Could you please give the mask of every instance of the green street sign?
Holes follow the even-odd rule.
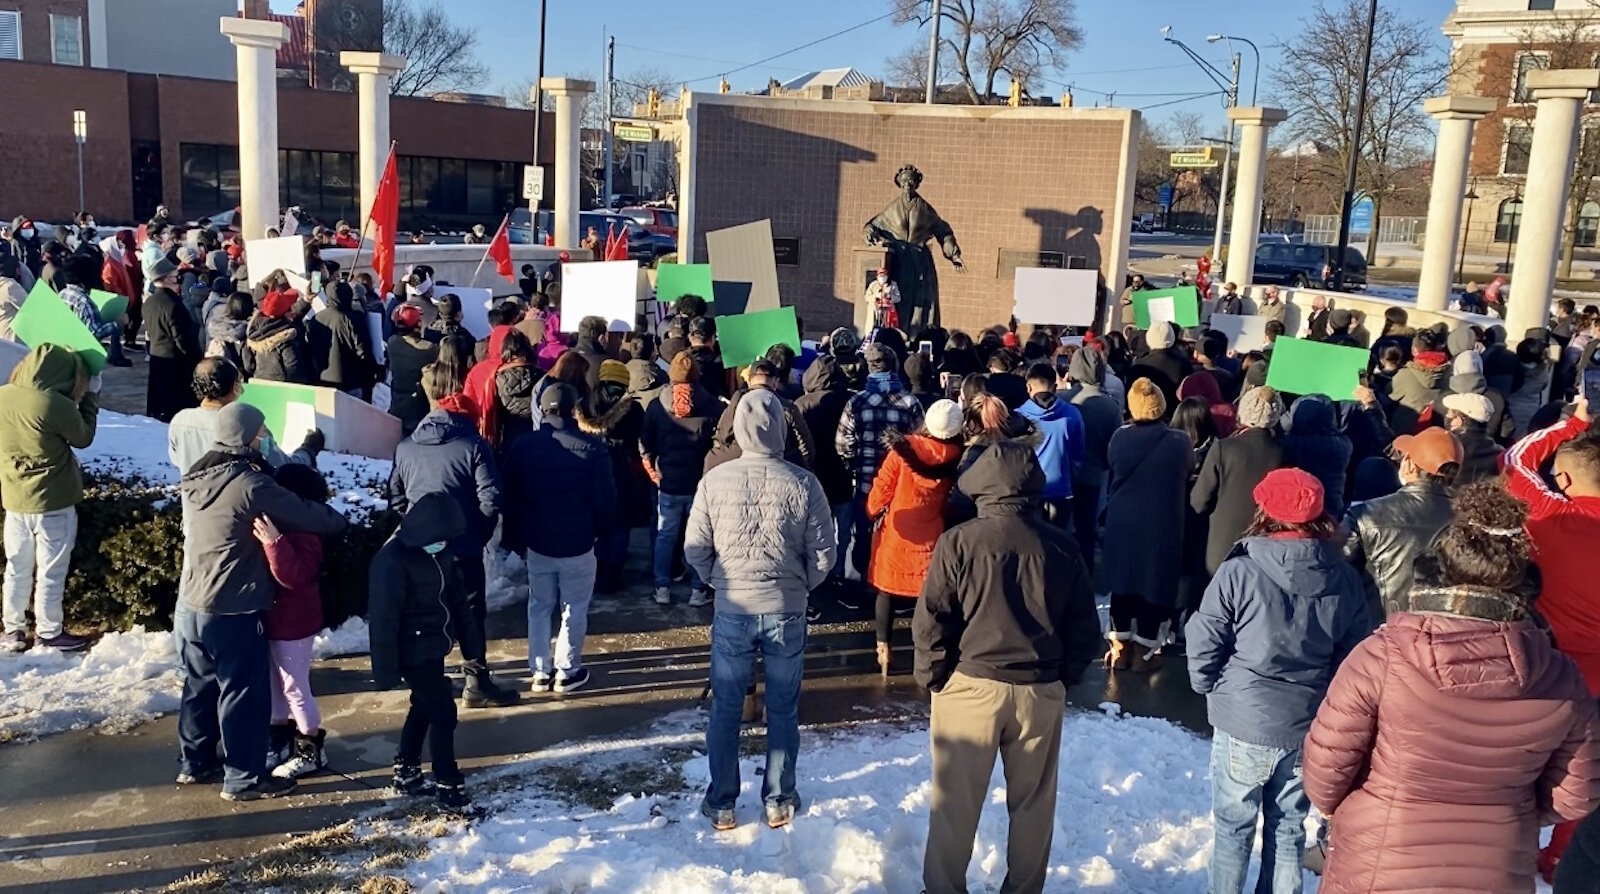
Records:
[[[1170,155],[1170,166],[1176,168],[1214,168],[1219,166],[1219,162],[1214,156],[1210,146],[1203,150],[1190,152],[1175,152]]]
[[[652,142],[655,137],[653,128],[646,126],[622,124],[615,124],[613,130],[614,136],[619,140],[631,142]]]

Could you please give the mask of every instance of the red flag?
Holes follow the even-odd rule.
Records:
[[[373,268],[379,283],[380,292],[386,295],[394,289],[395,250],[398,224],[399,198],[399,185],[396,158],[392,147],[371,210],[370,219],[373,229]]]
[[[611,227],[608,226],[607,244],[603,260],[610,261],[625,261],[629,259],[626,227],[613,238]]]
[[[497,272],[504,278],[513,279],[512,257],[506,219],[502,224],[489,246],[487,255],[495,261]]]

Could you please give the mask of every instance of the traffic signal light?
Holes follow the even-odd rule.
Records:
[[[1022,85],[1018,80],[1012,80],[1010,88],[1010,93],[1008,105],[1014,108],[1020,106],[1022,97]]]

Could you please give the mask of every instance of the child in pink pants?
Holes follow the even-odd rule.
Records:
[[[272,714],[270,764],[274,764],[273,773],[277,777],[297,778],[326,769],[325,732],[321,727],[321,716],[309,683],[314,638],[324,623],[318,582],[323,553],[321,537],[310,533],[281,533],[265,515],[255,521],[254,534],[263,544],[278,590],[265,622],[272,668]],[[290,463],[277,470],[276,482],[300,498],[321,503],[328,499],[327,483],[314,467]]]

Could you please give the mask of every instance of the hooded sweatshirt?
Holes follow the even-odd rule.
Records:
[[[851,474],[836,449],[832,449],[843,413],[851,398],[847,376],[832,356],[820,355],[807,369],[802,378],[804,393],[794,402],[816,442],[824,447],[814,455],[814,470],[832,506],[850,502],[854,491]]]
[[[1507,410],[1507,397],[1501,392],[1489,387],[1481,356],[1474,351],[1456,356],[1452,364],[1452,374],[1448,383],[1448,394],[1478,394],[1488,398],[1492,407],[1492,413],[1483,427],[1488,437],[1498,444],[1510,444],[1514,433],[1516,423]],[[1445,412],[1442,395],[1434,410],[1435,417],[1442,420]]]
[[[1031,396],[1016,412],[1034,423],[1040,434],[1035,450],[1046,479],[1042,497],[1052,499],[1071,499],[1074,474],[1087,457],[1086,438],[1082,416],[1076,407],[1067,401],[1060,400],[1054,392],[1044,392]]]
[[[1332,402],[1324,395],[1307,395],[1296,400],[1289,413],[1289,431],[1283,440],[1286,464],[1301,469],[1316,477],[1324,487],[1324,510],[1335,519],[1342,518],[1346,475],[1352,451],[1351,440],[1337,430]]]
[[[432,556],[423,549],[429,544],[458,541],[466,531],[466,523],[456,503],[445,493],[432,493],[421,497],[401,521],[398,529],[373,558],[369,577],[368,619],[371,629],[371,669],[378,689],[389,689],[401,682],[401,668],[422,666],[441,661],[453,649],[453,618],[466,616],[466,594],[456,562],[449,550]]]
[[[1018,685],[1062,683],[1069,687],[1077,683],[1103,646],[1093,588],[1075,540],[1038,519],[1033,509],[1046,480],[1031,449],[1016,443],[999,443],[988,449],[961,477],[958,485],[976,501],[978,518],[945,531],[936,544],[911,627],[916,648],[915,673],[918,684],[940,691],[953,673]]]
[[[89,448],[97,431],[98,395],[85,393],[75,404],[73,398],[81,364],[73,350],[47,343],[31,350],[14,370],[9,384],[0,386],[0,503],[7,512],[40,514],[76,506],[83,497],[82,474],[72,448]]]
[[[492,535],[501,503],[500,480],[491,450],[468,417],[439,408],[425,416],[411,436],[397,446],[387,493],[391,509],[404,514],[426,494],[445,493],[455,501],[465,522],[466,534],[453,542],[453,552],[463,556],[478,555]]]
[[[1106,393],[1101,384],[1109,372],[1100,351],[1086,347],[1074,353],[1069,363],[1069,376],[1074,384],[1062,395],[1078,408],[1084,424],[1086,451],[1084,462],[1079,471],[1078,481],[1087,486],[1098,487],[1104,485],[1109,466],[1107,453],[1110,440],[1122,423],[1122,408],[1119,400]]]
[[[1211,725],[1244,742],[1270,748],[1299,749],[1339,664],[1372,629],[1359,576],[1346,562],[1336,544],[1316,539],[1247,538],[1236,544],[1207,587],[1201,606],[1186,624],[1188,664],[1192,689],[1206,696]]]
[[[759,388],[741,400],[733,422],[741,456],[708,472],[696,494],[686,531],[685,560],[714,591],[717,613],[748,615],[804,612],[810,591],[821,585],[835,562],[836,538],[828,499],[814,474],[782,460],[788,427],[779,396]]]

